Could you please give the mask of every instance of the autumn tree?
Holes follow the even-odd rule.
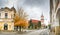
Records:
[[[33,19],[29,20],[29,28],[33,28],[33,25],[32,20]]]
[[[29,16],[25,13],[27,12],[23,12],[25,11],[21,8],[18,8],[18,14],[15,14],[15,16],[14,20],[15,24],[14,25],[19,27],[20,29],[21,32],[21,28],[24,27],[28,27],[27,16]]]
[[[41,21],[38,21],[38,27],[41,28]]]

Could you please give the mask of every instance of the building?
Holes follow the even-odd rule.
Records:
[[[41,18],[41,27],[44,28],[45,26],[44,21],[44,17],[42,13]]]
[[[39,29],[41,26],[41,21],[33,19],[29,20],[30,25],[29,23],[29,28],[35,29]]]
[[[3,8],[1,8],[0,11],[0,30],[14,30],[14,20],[13,19],[15,15],[14,14],[16,11],[14,7],[11,8],[11,9],[7,7]]]
[[[38,20],[32,19],[29,21],[30,25],[29,27],[36,28],[37,30],[37,28],[41,27],[39,28],[46,28],[46,25],[44,23],[44,17],[42,13],[41,18],[41,20]],[[38,27],[38,26],[39,26],[39,27]]]
[[[59,28],[60,30],[60,0],[50,0],[50,17],[51,29],[54,30],[55,33],[59,33],[60,32]]]

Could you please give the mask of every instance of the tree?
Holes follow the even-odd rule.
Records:
[[[29,22],[29,28],[33,28],[32,18]]]
[[[51,24],[48,25],[49,29],[51,29]]]
[[[38,26],[40,29],[41,25],[41,21],[38,21]]]
[[[28,16],[26,12],[21,8],[19,9],[18,7],[18,13],[20,18],[26,20]]]
[[[25,13],[27,12],[23,12],[25,11],[21,8],[18,8],[18,14],[15,14],[14,22],[15,24],[14,25],[19,27],[21,32],[21,28],[24,27],[26,27],[24,28],[28,27],[27,16],[29,16]]]

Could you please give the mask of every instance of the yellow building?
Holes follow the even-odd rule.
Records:
[[[13,6],[11,9],[7,7],[3,8],[1,8],[0,11],[0,30],[14,30],[14,22],[13,17],[14,19],[15,8]]]

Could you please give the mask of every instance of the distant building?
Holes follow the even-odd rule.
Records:
[[[35,29],[39,29],[37,28],[41,27],[41,21],[32,19],[29,21],[29,28]]]
[[[42,14],[41,16],[41,20],[38,20],[32,19],[29,21],[30,25],[30,27],[34,28],[38,28],[39,24],[37,23],[40,23],[40,27],[42,28],[46,28],[46,25],[44,23],[44,15]]]
[[[44,20],[44,15],[42,13],[41,18],[41,27],[45,28],[43,27],[45,27]]]
[[[0,11],[0,30],[14,30],[14,22],[13,17],[14,19],[14,14],[16,11],[14,7],[11,8],[11,9],[7,7],[3,8],[1,8]]]
[[[41,24],[44,24],[44,17],[42,13],[41,18]]]

